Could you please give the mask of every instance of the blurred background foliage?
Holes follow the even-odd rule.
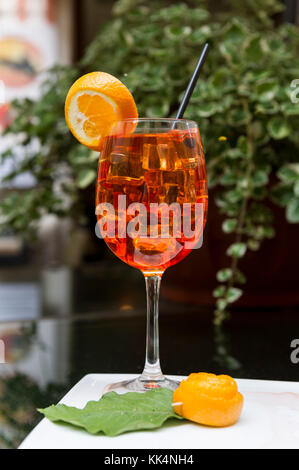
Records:
[[[25,375],[21,373],[17,373],[4,379],[0,379],[1,402],[0,405],[0,422],[1,426],[0,435],[0,449],[11,448],[17,448],[22,441],[35,425],[40,421],[41,417],[37,410],[37,406],[48,406],[49,403],[55,403],[60,400],[66,390],[62,385],[52,384],[48,384],[45,389],[41,389],[35,382]]]
[[[289,223],[299,223],[299,104],[291,101],[292,81],[299,77],[298,53],[299,45],[299,27],[281,23],[282,3],[277,0],[240,0],[221,1],[215,14],[215,1],[189,0],[177,4],[164,0],[120,0],[115,5],[112,19],[105,25],[87,49],[81,61],[72,67],[57,67],[47,72],[41,98],[36,102],[27,99],[13,103],[15,119],[5,133],[18,134],[18,143],[26,148],[26,156],[20,163],[15,158],[15,148],[8,148],[0,157],[14,162],[14,170],[1,182],[7,184],[24,171],[32,173],[36,180],[36,187],[20,192],[9,191],[0,202],[0,231],[9,228],[31,239],[40,217],[47,213],[54,213],[61,217],[70,216],[77,222],[84,222],[85,191],[95,185],[98,155],[78,144],[67,129],[64,119],[64,100],[70,86],[77,77],[89,71],[100,70],[111,73],[123,81],[133,93],[140,116],[158,117],[174,116],[203,45],[207,40],[211,46],[211,51],[185,116],[198,122],[206,151],[209,186],[220,212],[224,216],[223,233],[235,234],[235,241],[227,250],[230,266],[216,273],[219,285],[215,290],[216,306],[215,325],[220,324],[226,316],[228,306],[242,295],[242,285],[247,281],[238,268],[238,260],[246,255],[247,250],[259,250],[263,239],[274,237],[273,216],[268,204],[269,199],[286,208],[286,217]]]

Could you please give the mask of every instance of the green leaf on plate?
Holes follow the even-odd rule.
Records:
[[[62,422],[71,424],[75,426],[83,428],[91,434],[95,434],[102,432],[109,436],[115,436],[125,432],[158,428],[169,418],[183,419],[173,411],[172,402],[173,391],[165,388],[161,388],[144,393],[130,392],[123,394],[118,394],[115,392],[110,392],[106,394],[98,401],[89,401],[83,409],[68,406],[61,404],[51,406],[47,408],[37,410],[53,422]]]

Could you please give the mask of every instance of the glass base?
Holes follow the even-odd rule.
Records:
[[[163,388],[167,388],[174,391],[178,387],[180,383],[179,381],[172,380],[165,377],[159,380],[154,380],[152,381],[144,379],[141,376],[137,378],[132,380],[123,381],[115,383],[109,384],[103,389],[103,394],[113,391],[117,393],[121,394],[129,392],[146,392],[155,389]]]

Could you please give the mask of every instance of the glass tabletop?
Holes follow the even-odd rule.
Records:
[[[0,448],[16,448],[41,417],[35,409],[55,403],[83,376],[90,373],[140,373],[143,367],[145,320],[145,300],[143,296],[143,279],[139,272],[121,265],[116,269],[102,263],[100,268],[96,265],[73,271],[63,267],[31,272],[14,271],[10,278],[8,272],[0,271],[0,337],[4,345],[4,363],[0,363]],[[211,308],[172,302],[162,296],[160,321],[161,353],[162,370],[167,374],[186,375],[195,371],[207,371],[217,373],[226,373],[235,377],[246,378],[298,381],[299,367],[291,358],[291,341],[295,338],[299,325],[299,313],[292,309],[262,310],[233,310],[231,319],[222,330],[215,330],[212,323],[213,313]]]

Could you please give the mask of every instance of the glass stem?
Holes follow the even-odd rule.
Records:
[[[144,273],[145,277],[147,298],[147,317],[146,340],[146,356],[144,369],[140,380],[151,381],[158,381],[164,379],[160,366],[159,351],[159,295],[162,273],[156,273],[149,275]]]

